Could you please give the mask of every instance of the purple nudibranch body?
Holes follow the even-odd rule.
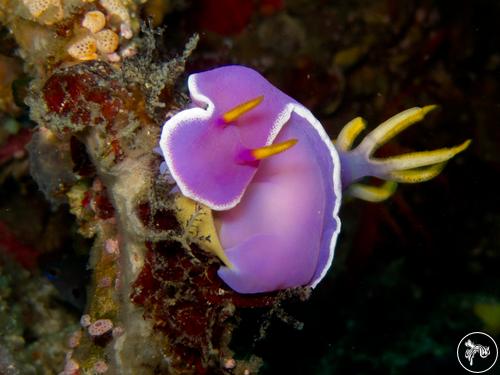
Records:
[[[310,111],[275,87],[256,71],[242,66],[227,66],[191,75],[187,81],[193,106],[174,115],[163,125],[160,146],[169,172],[183,195],[212,209],[220,242],[227,257],[225,264],[217,273],[231,288],[241,293],[259,293],[300,286],[316,287],[331,266],[340,224],[338,214],[343,189],[359,178],[368,175],[404,182],[419,182],[437,175],[446,161],[466,147],[468,143],[454,148],[403,155],[397,159],[377,160],[370,158],[376,148],[403,129],[422,118],[431,107],[416,108],[406,111],[387,121],[367,136],[357,149],[350,150],[353,140],[365,126],[359,118],[351,121],[340,134],[335,147],[319,122]],[[385,190],[354,184],[353,195],[369,200],[380,200],[389,195]]]

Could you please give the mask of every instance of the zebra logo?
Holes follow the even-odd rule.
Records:
[[[494,367],[498,357],[498,348],[492,337],[482,332],[474,332],[465,336],[460,342],[457,348],[457,357],[462,367],[472,373],[483,373]]]

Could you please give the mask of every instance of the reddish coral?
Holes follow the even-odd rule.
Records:
[[[172,214],[172,213],[165,210],[152,210],[150,204],[146,202],[139,205],[137,210],[139,218],[140,218],[144,225],[151,227],[151,229],[164,231],[173,229],[177,228],[178,224],[176,218]]]
[[[19,155],[24,153],[26,144],[31,140],[32,133],[28,129],[23,129],[18,133],[14,135],[9,136],[7,140],[4,145],[0,146],[0,165],[12,159]]]
[[[285,7],[284,0],[261,0],[257,1],[247,0],[221,0],[217,1],[205,0],[200,0],[197,12],[198,25],[203,29],[227,36],[238,34],[244,30],[250,22],[255,10],[254,5],[257,5],[257,9],[259,13],[265,16],[270,16],[282,10]]]
[[[200,5],[199,14],[198,14],[200,26],[205,29],[223,35],[230,35],[239,33],[245,28],[250,21],[254,9],[253,5],[253,1],[245,0],[222,0],[216,1],[206,0],[202,0]]]
[[[71,158],[74,164],[73,171],[83,177],[89,177],[95,175],[95,168],[90,159],[86,151],[85,145],[81,142],[73,135],[70,139],[70,146]]]
[[[122,102],[117,98],[117,93],[112,91],[112,86],[108,84],[104,85],[98,83],[105,83],[109,78],[105,75],[111,73],[110,68],[103,64],[90,63],[85,65],[88,69],[83,68],[79,70],[70,68],[59,72],[51,76],[45,84],[43,91],[45,101],[50,112],[62,115],[69,116],[72,122],[79,125],[91,125],[91,119],[96,124],[104,123],[108,124],[112,122],[119,111],[122,107]],[[100,110],[98,116],[91,110],[96,107]]]
[[[36,265],[39,252],[35,249],[31,247],[26,245],[18,239],[14,233],[10,230],[6,224],[0,222],[0,248],[4,249],[18,262],[24,267],[28,269],[33,269]]]
[[[199,249],[193,248],[195,258],[189,256],[179,243],[171,241],[147,245],[149,249],[143,269],[133,286],[132,301],[145,307],[145,317],[153,320],[155,327],[165,333],[173,349],[178,355],[183,366],[197,367],[199,373],[203,373],[210,358],[210,347],[223,348],[224,334],[231,329],[231,324],[226,320],[234,314],[234,307],[259,307],[270,306],[277,301],[277,294],[253,295],[240,295],[227,288],[215,273],[219,265],[216,260]]]
[[[227,358],[228,344],[234,320],[229,320],[235,313],[235,307],[263,307],[272,305],[281,298],[277,294],[255,295],[240,295],[229,289],[218,277],[216,272],[220,265],[216,257],[193,246],[190,253],[179,242],[172,240],[144,244],[148,247],[143,268],[132,286],[131,298],[134,303],[143,307],[145,318],[152,321],[155,330],[162,332],[167,338],[162,348],[173,361],[172,366],[202,374],[207,372],[209,367],[217,366]],[[71,133],[77,137],[86,133],[79,133],[86,127],[101,127],[107,136],[105,144],[109,146],[102,155],[114,154],[114,161],[118,163],[128,150],[127,143],[116,136],[130,124],[129,112],[133,112],[143,127],[149,125],[156,126],[145,110],[144,94],[133,85],[115,79],[110,66],[101,62],[88,62],[60,70],[53,74],[42,89],[49,116],[46,126],[63,134]],[[107,196],[105,187],[88,167],[89,161],[84,147],[75,137],[71,142],[72,157],[76,172],[94,178],[94,183],[82,199],[82,206],[94,212],[98,219],[112,218],[115,214],[111,203]],[[147,201],[137,205],[136,211],[145,226],[158,233],[169,231],[181,235],[180,226],[173,212]],[[106,345],[112,334],[92,338],[96,345]]]
[[[105,220],[110,218],[114,216],[114,208],[107,196],[105,188],[104,190],[96,192],[94,198],[95,208],[96,214],[99,219]]]
[[[284,7],[284,0],[261,0],[259,4],[259,9],[260,13],[264,15],[269,16],[283,9]]]
[[[115,163],[123,161],[126,151],[123,144],[124,140],[118,136],[120,130],[128,126],[130,121],[129,112],[134,112],[138,121],[145,126],[152,124],[151,120],[145,112],[144,97],[140,91],[133,87],[127,87],[126,83],[115,77],[111,66],[103,62],[93,61],[65,68],[56,72],[48,79],[43,88],[43,96],[50,118],[49,128],[58,132],[73,132],[82,130],[86,126],[90,127],[99,126],[109,135],[108,148],[103,154],[107,158],[111,156]],[[71,154],[74,165],[74,171],[84,177],[92,177],[95,172],[87,155],[85,148],[76,137],[71,137]]]
[[[87,192],[85,192],[84,196],[81,202],[82,207],[87,208],[89,208],[89,206],[91,202],[91,194],[88,190]]]

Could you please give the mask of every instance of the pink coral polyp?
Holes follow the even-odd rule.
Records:
[[[220,241],[233,267],[221,267],[218,274],[232,288],[241,293],[256,293],[306,285],[315,286],[322,278],[330,266],[340,225],[337,214],[341,198],[339,161],[337,153],[321,125],[307,109],[272,85],[256,71],[242,66],[228,66],[192,75],[187,82],[194,106],[180,112],[167,121],[163,128],[160,145],[170,172],[183,194],[216,210],[214,217],[218,223]],[[282,153],[254,162],[242,162],[241,155],[247,155],[252,150],[290,140],[298,140],[296,145]],[[260,97],[259,104],[230,122],[224,121],[224,115],[241,104]]]

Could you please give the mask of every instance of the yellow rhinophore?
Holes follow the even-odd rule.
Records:
[[[246,113],[250,111],[259,105],[263,100],[265,96],[259,96],[246,102],[240,104],[228,111],[223,114],[222,119],[226,124],[233,122],[240,117]]]
[[[269,157],[283,152],[289,149],[295,145],[299,141],[296,139],[291,139],[286,141],[259,148],[254,149],[250,151],[252,156],[257,160],[261,160]]]
[[[221,244],[216,230],[212,212],[209,208],[202,204],[194,201],[180,194],[175,197],[175,209],[177,219],[184,229],[192,234],[191,241],[196,244],[203,250],[211,253],[215,255],[229,268],[234,268],[226,255]]]

